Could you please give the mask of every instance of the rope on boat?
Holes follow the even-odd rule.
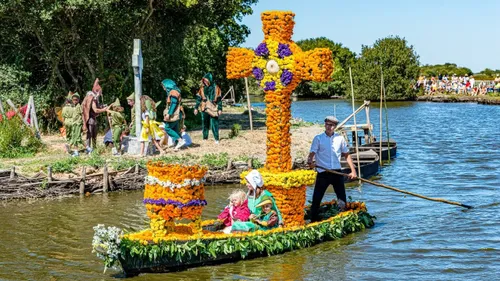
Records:
[[[432,198],[408,191],[403,190],[383,184],[374,182],[369,180],[358,177],[355,178],[359,180],[376,186],[388,189],[399,192],[417,197],[428,200],[433,201],[445,203],[453,205],[455,205],[469,209],[473,209],[473,206],[467,205],[457,202],[447,200],[439,198]],[[316,167],[324,170],[330,173],[348,177],[350,175],[332,170],[316,165]]]

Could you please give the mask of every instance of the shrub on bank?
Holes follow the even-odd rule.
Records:
[[[20,120],[18,116],[14,116],[11,119],[3,118],[0,124],[0,158],[16,158],[26,156],[32,156],[41,149],[43,145],[40,139],[37,138],[31,130]]]

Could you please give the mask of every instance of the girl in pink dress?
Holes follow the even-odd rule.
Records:
[[[218,217],[219,220],[223,220],[225,227],[223,231],[225,233],[230,233],[231,231],[233,221],[248,221],[251,213],[248,207],[248,204],[245,192],[241,190],[237,190],[232,192],[228,199],[230,200],[229,205],[225,207],[223,211]]]

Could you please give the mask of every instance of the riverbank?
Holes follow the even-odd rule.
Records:
[[[189,165],[198,164],[208,166],[207,180],[208,184],[239,183],[239,174],[245,169],[262,167],[266,156],[266,138],[265,115],[258,111],[253,111],[253,131],[249,129],[248,113],[239,108],[228,109],[221,117],[220,143],[216,144],[210,134],[210,139],[203,142],[201,128],[196,129],[188,132],[193,141],[192,146],[178,151],[170,149],[162,157],[158,154],[146,157],[139,157],[126,154],[118,157],[112,156],[109,150],[101,146],[90,156],[83,154],[78,157],[72,157],[65,152],[64,146],[65,142],[64,138],[58,135],[46,135],[41,137],[45,145],[45,149],[33,157],[9,159],[2,159],[0,166],[0,199],[18,199],[62,196],[81,193],[85,194],[98,193],[106,191],[137,189],[141,188],[147,162],[151,160],[159,160],[169,163],[177,163]],[[320,125],[293,119],[291,131],[292,135],[292,159],[302,163],[307,155],[313,136],[324,130]],[[234,124],[239,124],[241,129],[236,136],[229,137],[235,133],[230,131]],[[103,136],[98,136],[98,143],[102,143]]]
[[[486,96],[475,96],[461,95],[449,94],[451,95],[443,94],[439,94],[437,95],[425,95],[417,97],[417,101],[443,102],[473,102],[481,104],[500,105],[500,97]]]

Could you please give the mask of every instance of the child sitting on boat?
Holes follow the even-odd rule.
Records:
[[[258,206],[265,200],[270,200],[272,203],[272,208],[275,212],[278,218],[278,225],[283,225],[283,221],[279,210],[276,204],[272,194],[268,190],[264,190],[264,182],[262,176],[258,170],[253,170],[244,177],[247,183],[247,187],[249,190],[247,197],[248,207],[250,211],[254,216],[259,217],[262,213],[262,208]],[[251,232],[260,229],[259,225],[251,221],[242,222],[238,221],[235,221],[232,226],[232,231]]]
[[[274,228],[278,226],[279,218],[276,210],[274,210],[272,198],[266,195],[264,195],[261,202],[256,206],[262,208],[261,214],[257,216],[252,214],[249,219],[257,225],[259,229],[264,230],[270,229]]]
[[[231,232],[233,221],[240,221],[244,222],[249,220],[250,212],[245,192],[241,190],[234,190],[228,198],[230,201],[229,205],[225,207],[223,211],[218,217],[219,220],[223,220],[225,227],[223,232],[227,234]]]

